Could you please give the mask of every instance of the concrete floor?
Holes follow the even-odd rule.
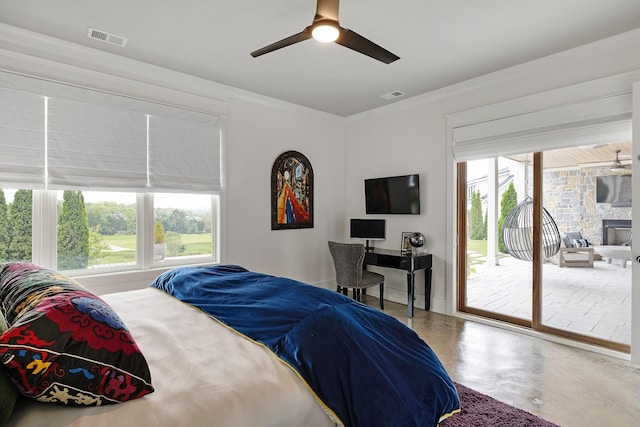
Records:
[[[563,427],[640,427],[640,370],[630,365],[628,361],[566,346],[561,344],[467,320],[417,309],[413,318],[407,320],[406,305],[385,301],[385,312],[413,328],[435,351],[453,380],[553,422]],[[363,302],[379,309],[378,299],[366,294]]]

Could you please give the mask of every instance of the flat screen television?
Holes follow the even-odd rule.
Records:
[[[366,239],[366,249],[370,250],[369,240],[385,240],[386,222],[384,219],[350,219],[350,238],[359,238]]]
[[[420,197],[419,174],[411,174],[411,175],[366,179],[365,182],[365,202],[367,214],[420,214]]]
[[[632,174],[626,174],[624,175],[614,175],[600,176],[596,177],[596,203],[611,203],[612,206],[617,207],[628,207],[632,206]]]

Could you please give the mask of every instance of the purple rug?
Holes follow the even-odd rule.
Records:
[[[455,383],[460,398],[462,411],[441,422],[440,427],[559,427],[558,425],[538,417],[523,410],[514,407],[481,393],[460,384]]]

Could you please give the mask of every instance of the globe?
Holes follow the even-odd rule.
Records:
[[[422,234],[418,232],[415,232],[410,235],[409,239],[409,243],[410,243],[412,247],[418,248],[423,246],[425,242],[425,238]]]

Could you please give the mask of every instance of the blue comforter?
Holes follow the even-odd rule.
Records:
[[[454,384],[429,346],[413,331],[392,317],[338,293],[292,280],[248,271],[240,266],[224,265],[200,267],[180,267],[161,274],[151,285],[187,303],[192,304],[248,337],[265,345],[297,371],[321,399],[340,419],[346,426],[385,427],[436,426],[440,418],[459,409],[460,403]]]

